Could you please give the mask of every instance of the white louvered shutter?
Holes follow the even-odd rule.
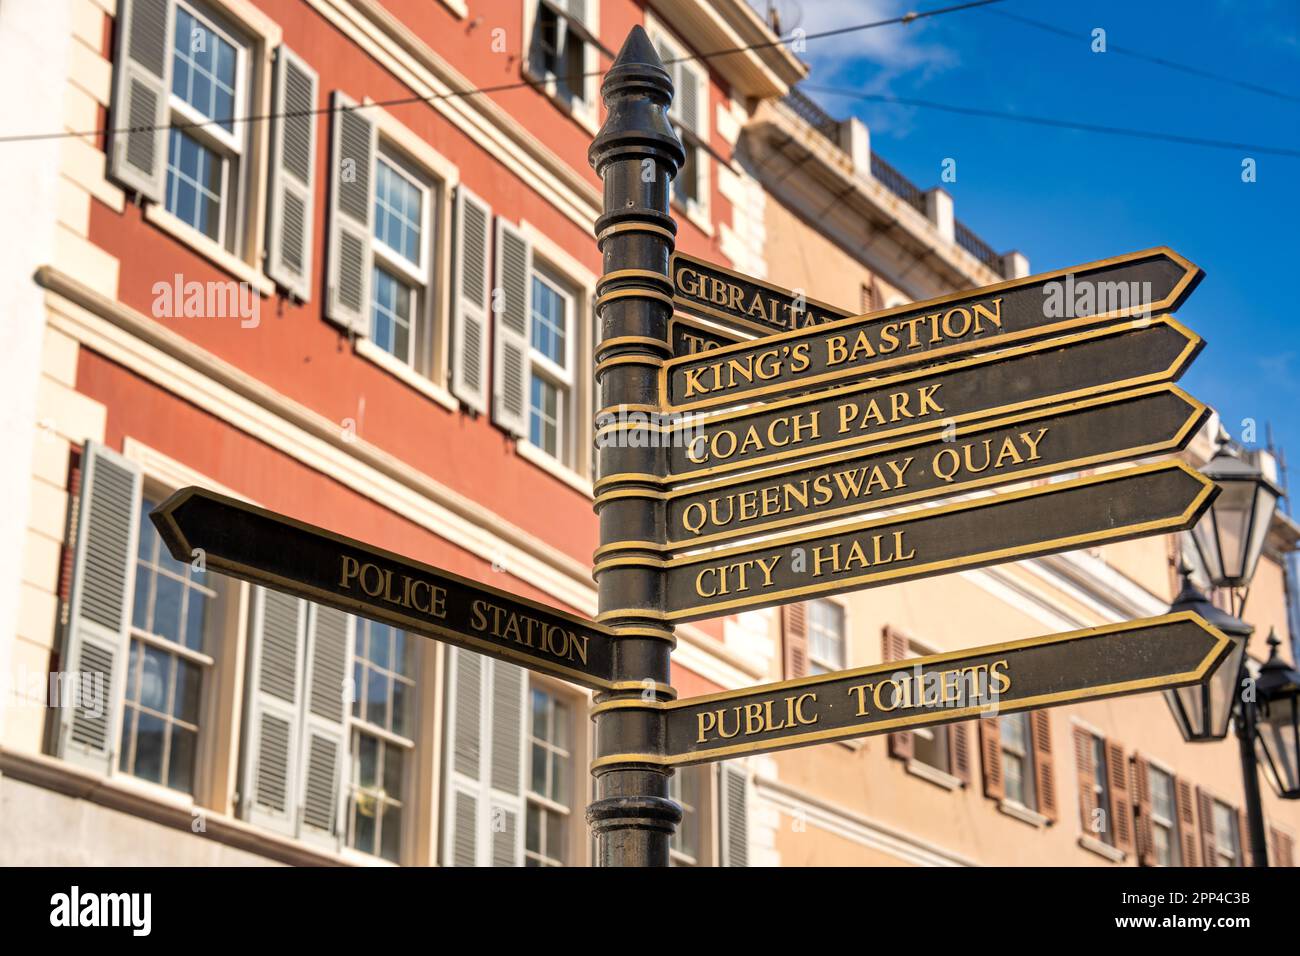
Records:
[[[490,686],[491,767],[490,772],[491,811],[489,821],[489,831],[491,835],[491,865],[495,867],[522,866],[524,861],[524,747],[527,683],[525,671],[516,665],[494,660],[490,662],[491,677]]]
[[[595,4],[599,0],[566,0],[560,0],[561,5],[565,7],[571,16],[581,24],[587,27],[591,26],[589,18],[592,11],[591,6]]]
[[[528,407],[532,252],[531,245],[518,229],[498,217],[496,233],[496,273],[492,297],[493,323],[493,390],[492,419],[495,424],[516,436],[527,435]]]
[[[721,865],[731,867],[747,867],[749,863],[748,794],[748,776],[745,772],[724,763],[720,770],[721,790],[719,811],[721,823],[720,836]]]
[[[678,108],[678,117],[682,125],[693,132],[702,135],[703,75],[699,69],[684,61],[675,65],[674,79],[675,85],[675,102]]]
[[[333,113],[330,179],[330,208],[326,314],[331,321],[358,334],[366,334],[369,328],[370,291],[372,262],[372,223],[374,199],[374,166],[377,143],[377,127],[362,113],[354,110],[355,102],[336,90],[332,100]]]
[[[302,762],[299,833],[303,839],[330,848],[337,848],[341,842],[342,829],[340,825],[349,749],[348,720],[351,708],[350,686],[356,620],[352,616],[334,609],[311,604],[308,611],[306,658],[304,731],[299,751]]]
[[[445,866],[518,866],[523,864],[523,840],[526,676],[520,668],[456,648],[447,649],[447,712],[446,729],[448,760],[445,790],[441,857]]]
[[[156,202],[163,201],[169,132],[164,128],[169,118],[168,100],[172,79],[172,44],[175,10],[172,0],[119,0],[117,17],[117,33],[110,129],[123,131],[111,134],[108,164],[109,174],[123,185]]]
[[[490,306],[488,278],[489,274],[490,208],[461,184],[456,190],[455,209],[456,235],[453,284],[455,299],[451,371],[451,390],[464,404],[478,413],[486,413],[488,405],[488,318]]]
[[[247,707],[241,802],[242,815],[250,822],[291,835],[296,832],[296,800],[301,730],[301,704],[303,693],[303,666],[307,616],[307,602],[276,591],[255,587],[252,601],[249,651]]]
[[[56,752],[66,761],[107,774],[113,768],[117,751],[123,683],[132,610],[142,488],[141,472],[134,464],[97,443],[88,441],[83,452],[80,493],[74,518],[75,551],[68,617],[64,632],[60,666],[75,697],[58,711],[60,721]]]
[[[267,275],[300,300],[309,300],[311,291],[314,178],[316,160],[317,98],[318,75],[300,57],[281,45],[276,52],[273,105],[270,196],[268,208]]]

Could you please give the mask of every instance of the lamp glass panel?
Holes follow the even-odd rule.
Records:
[[[1285,794],[1300,791],[1300,756],[1297,752],[1297,726],[1300,716],[1297,712],[1300,702],[1294,697],[1272,702],[1265,713],[1262,708],[1257,731],[1275,778],[1274,782]]]
[[[1254,512],[1247,553],[1248,567],[1243,568],[1243,577],[1248,581],[1252,578],[1276,508],[1277,499],[1271,488],[1261,484],[1256,490]]]
[[[1221,563],[1226,578],[1238,579],[1243,575],[1250,523],[1253,513],[1256,483],[1248,481],[1226,481],[1220,483],[1222,493],[1211,507],[1216,520]]]
[[[1206,512],[1193,528],[1192,533],[1198,556],[1211,584],[1224,578],[1222,563],[1215,532],[1215,518],[1213,510]]]

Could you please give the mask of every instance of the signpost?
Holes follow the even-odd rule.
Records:
[[[595,708],[640,708],[663,722],[664,750],[630,754],[616,750],[621,741],[597,739],[597,764],[632,758],[661,766],[679,766],[940,724],[1134,693],[1168,689],[1204,681],[1224,658],[1231,644],[1226,637],[1194,614],[1177,614],[882,664],[662,704],[627,702],[599,704]]]
[[[1039,275],[854,318],[809,327],[668,362],[662,367],[663,409],[682,410],[717,407],[839,382],[857,381],[890,371],[1096,326],[1118,318],[1147,316],[1176,309],[1200,281],[1202,271],[1170,249],[1160,248]]]
[[[1155,462],[1051,484],[986,495],[1005,484],[1182,450],[1209,411],[1173,385],[1204,343],[1171,317],[1147,314],[1179,305],[1199,279],[1201,271],[1168,249],[1156,249],[859,317],[674,251],[669,186],[686,158],[667,115],[673,86],[642,27],[634,28],[601,84],[608,116],[588,155],[604,185],[604,213],[595,224],[605,270],[598,284],[597,411],[599,548],[594,566],[600,612],[596,623],[204,489],[184,488],[150,515],[176,560],[202,559],[207,568],[574,682],[595,691],[596,798],[587,811],[601,865],[665,865],[681,810],[668,796],[673,766],[973,717],[1204,682],[1226,655],[1228,639],[1194,615],[1173,615],[677,701],[669,675],[675,623],[1189,528],[1218,493],[1217,485],[1179,461]],[[659,422],[648,413],[729,405],[746,406]],[[673,317],[674,307],[705,317],[707,326]],[[905,504],[909,512],[860,516]],[[955,503],[912,507],[955,494]]]
[[[315,602],[531,668],[600,691],[611,687],[613,649],[610,632],[591,622],[352,539],[265,510],[207,490],[191,487],[171,495],[150,516],[175,559],[188,563],[199,554],[208,569],[302,597]]]
[[[655,613],[663,621],[681,622],[889,583],[899,583],[939,574],[1191,528],[1219,491],[1212,481],[1178,461],[1131,467],[1124,470],[889,516],[819,527],[811,531],[666,559],[611,557],[596,562],[596,574],[634,562],[664,570],[664,610]],[[603,608],[599,620],[618,617],[625,610]]]

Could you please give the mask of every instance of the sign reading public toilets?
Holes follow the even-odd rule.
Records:
[[[187,564],[199,554],[209,569],[495,657],[501,658],[596,689],[607,689],[612,671],[612,641],[609,631],[589,621],[366,544],[203,489],[193,487],[180,490],[157,507],[150,516],[174,558]]]
[[[780,334],[668,361],[661,371],[661,400],[664,410],[702,409],[760,400],[783,393],[866,379],[891,371],[1053,335],[1064,334],[1120,318],[1143,317],[1177,308],[1201,279],[1201,270],[1169,249],[1158,248],[1055,272],[1042,274],[859,317],[830,320],[823,309],[820,321],[803,322]],[[735,302],[742,306],[749,290],[735,286]]]
[[[683,765],[969,719],[1189,685],[1205,680],[1229,652],[1229,639],[1194,614],[1182,613],[865,667],[650,706],[665,712],[667,753],[645,755],[645,762],[664,766]]]

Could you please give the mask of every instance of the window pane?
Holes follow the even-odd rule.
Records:
[[[403,795],[403,776],[405,757],[404,751],[400,747],[389,744],[383,744],[384,761],[383,788],[386,794],[393,799],[400,800]]]
[[[144,658],[141,677],[139,703],[144,707],[163,712],[167,710],[167,701],[173,658],[168,654],[156,648],[146,646],[143,653]]]
[[[392,722],[391,731],[402,736],[411,736],[410,708],[413,697],[411,685],[399,680],[394,679],[391,684],[392,694]]]
[[[232,115],[237,71],[236,51],[232,45],[213,31],[210,26],[183,8],[176,11],[173,51],[173,93],[207,118],[217,120],[220,127],[228,131],[233,129]]]
[[[357,793],[354,799],[353,847],[365,853],[374,853],[375,847],[377,805],[374,797],[366,794]]]
[[[180,581],[166,574],[157,574],[155,580],[155,591],[151,633],[181,644],[181,605],[183,585]]]
[[[409,364],[411,360],[411,337],[410,332],[414,294],[410,287],[382,268],[376,266],[373,273],[373,299],[371,336],[374,343],[400,360]]]
[[[215,240],[220,239],[220,212],[225,159],[182,130],[172,128],[170,138],[166,192],[166,209],[182,221]]]
[[[193,731],[173,725],[171,732],[171,741],[168,772],[168,787],[185,792],[191,792],[193,788],[194,762],[197,734]]]
[[[198,723],[202,672],[198,665],[188,661],[177,661],[178,671],[172,714],[183,721],[194,724]]]
[[[566,300],[553,286],[535,274],[532,280],[532,346],[541,355],[562,368],[567,367],[566,346],[567,318]]]
[[[202,652],[207,603],[207,596],[201,592],[192,587],[188,589],[186,604],[186,618],[183,645],[189,649]]]
[[[414,265],[420,265],[420,249],[423,191],[389,163],[380,157],[376,167],[375,236],[388,247]]]
[[[367,648],[367,659],[379,668],[391,669],[393,632],[393,628],[387,625],[371,622],[366,622],[370,633]]]
[[[378,740],[366,734],[357,734],[358,750],[357,785],[364,787],[372,787],[377,784],[378,762]]]
[[[530,417],[530,442],[556,458],[559,452],[558,415],[559,393],[556,387],[538,375],[534,374],[531,384]]]
[[[400,862],[402,808],[390,804],[385,807],[382,818],[382,843],[379,854],[382,858],[394,863]]]
[[[382,672],[368,668],[366,698],[366,720],[388,730],[388,711],[390,684],[390,678]]]
[[[546,774],[548,769],[546,760],[547,752],[543,746],[533,743],[531,750],[530,766],[531,770],[530,781],[530,788],[534,793],[546,794],[547,790]]]
[[[165,731],[165,724],[161,718],[143,712],[138,715],[138,725],[133,775],[152,782],[162,783],[163,746]]]

